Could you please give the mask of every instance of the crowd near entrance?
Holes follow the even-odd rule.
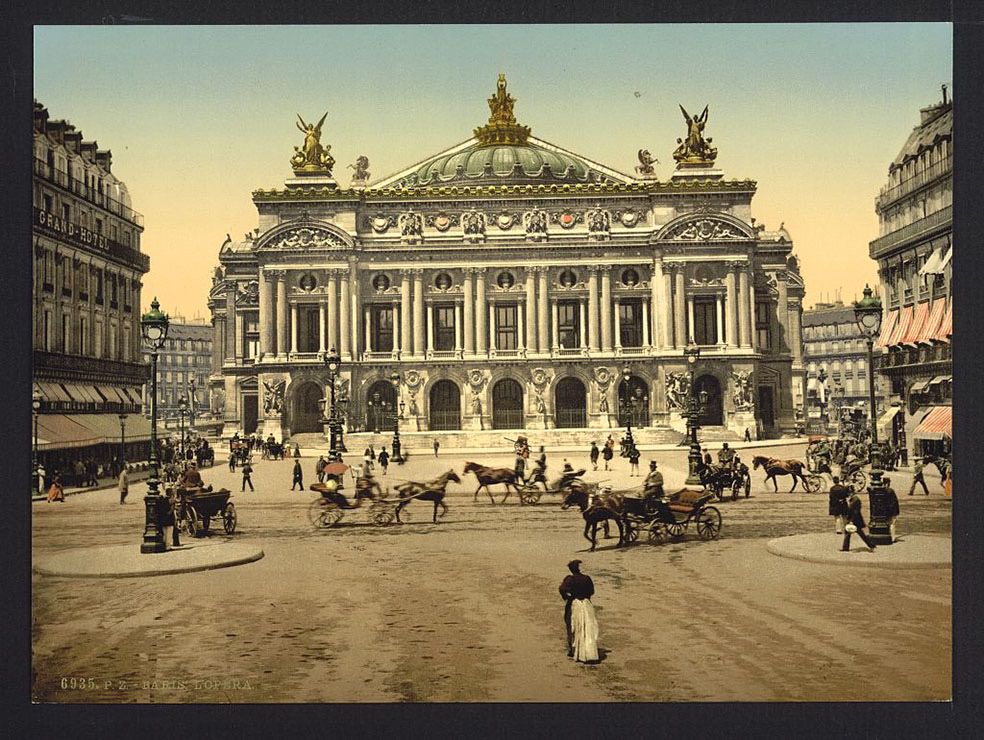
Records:
[[[569,377],[563,379],[557,384],[555,392],[555,412],[557,428],[582,428],[587,426],[586,401],[586,391],[582,382],[576,378]]]
[[[523,397],[522,387],[514,380],[506,378],[496,383],[492,391],[492,423],[493,429],[520,429],[524,427]]]
[[[449,380],[440,380],[434,384],[430,392],[429,417],[429,426],[432,431],[461,430],[461,420],[460,393],[456,384]]]

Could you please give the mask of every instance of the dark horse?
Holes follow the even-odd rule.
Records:
[[[448,506],[443,502],[448,482],[453,481],[457,483],[462,481],[452,469],[434,480],[426,483],[407,482],[397,485],[396,489],[401,499],[395,510],[397,522],[401,522],[400,515],[401,510],[413,500],[430,501],[434,502],[433,523],[437,523],[438,516],[437,511],[439,505],[442,509],[442,517],[448,512]]]
[[[595,501],[589,504],[588,493],[582,487],[570,491],[565,497],[561,507],[565,509],[577,504],[585,521],[583,536],[591,542],[591,551],[595,551],[598,525],[603,525],[608,537],[608,521],[614,521],[619,531],[619,538],[616,547],[622,546],[624,542],[624,530],[621,516],[624,505],[624,500],[623,496],[609,494],[596,497]]]
[[[756,455],[753,459],[753,469],[757,469],[761,466],[766,472],[765,483],[772,479],[775,492],[778,490],[776,476],[792,475],[793,483],[790,493],[795,490],[798,481],[803,481],[806,491],[806,483],[803,472],[805,466],[803,462],[794,459],[782,460]]]
[[[491,468],[472,462],[466,462],[463,472],[467,474],[473,471],[479,483],[472,502],[477,501],[478,494],[484,487],[491,501],[495,505],[493,496],[489,488],[490,485],[499,484],[505,484],[506,492],[502,500],[503,504],[514,488],[518,493],[518,487],[516,481],[517,475],[515,470],[507,468]]]

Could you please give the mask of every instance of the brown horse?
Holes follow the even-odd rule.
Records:
[[[503,484],[506,488],[506,492],[502,500],[503,504],[513,490],[519,491],[516,481],[517,475],[514,470],[507,468],[492,468],[472,462],[466,462],[463,474],[474,473],[479,483],[474,495],[473,502],[477,501],[477,497],[482,488],[485,488],[491,502],[495,504],[493,496],[489,488],[490,485]]]
[[[763,468],[766,473],[765,483],[772,479],[775,492],[778,491],[776,476],[792,475],[793,483],[790,492],[794,491],[798,481],[802,481],[806,490],[806,483],[803,472],[805,466],[803,462],[795,459],[783,460],[756,455],[753,459],[753,469]]]
[[[396,489],[401,499],[395,510],[397,522],[401,523],[400,514],[401,510],[413,500],[430,501],[434,502],[433,523],[437,523],[438,516],[437,514],[438,506],[442,507],[442,517],[447,513],[448,507],[443,501],[446,492],[446,488],[449,481],[462,482],[453,468],[432,481],[425,483],[408,482],[397,485]]]
[[[591,542],[591,551],[595,551],[598,525],[604,526],[606,539],[609,535],[609,521],[614,521],[619,531],[619,537],[616,547],[621,547],[624,542],[624,532],[621,515],[621,509],[611,508],[615,506],[622,507],[624,500],[620,494],[607,494],[597,498],[589,504],[587,492],[583,489],[576,489],[569,492],[561,505],[562,509],[566,509],[573,505],[577,505],[581,511],[585,522],[583,536]]]

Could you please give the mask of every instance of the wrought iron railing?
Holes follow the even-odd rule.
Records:
[[[889,249],[897,245],[952,222],[952,206],[947,206],[942,209],[874,240],[869,243],[869,257],[876,259]]]
[[[34,158],[34,174],[75,194],[95,204],[105,208],[111,212],[141,227],[145,226],[143,215],[121,202],[73,177],[66,171],[54,168],[42,159]]]
[[[586,409],[568,409],[562,408],[557,410],[555,415],[557,428],[582,428],[587,426],[586,419]]]
[[[432,410],[430,414],[430,429],[436,431],[440,431],[461,430],[461,423],[460,412],[456,410]]]
[[[494,409],[492,422],[495,429],[520,429],[524,427],[524,412],[520,409]]]
[[[894,186],[882,188],[876,200],[876,207],[883,208],[902,197],[918,189],[928,183],[952,172],[952,155],[940,161],[933,164]]]

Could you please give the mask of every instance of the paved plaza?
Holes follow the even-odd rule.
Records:
[[[753,472],[752,497],[719,504],[724,526],[719,541],[700,542],[692,528],[682,540],[658,546],[643,543],[615,550],[610,539],[589,553],[580,512],[560,510],[556,496],[545,496],[536,507],[521,506],[514,495],[503,505],[473,499],[474,476],[449,486],[448,515],[431,525],[432,504],[416,502],[408,507],[409,524],[378,527],[368,523],[363,511],[350,511],[335,529],[315,531],[307,516],[314,492],[290,492],[292,461],[257,461],[253,477],[257,492],[240,493],[240,477],[221,465],[203,471],[205,482],[233,489],[240,524],[234,536],[212,532],[207,546],[233,543],[263,550],[264,558],[235,567],[151,577],[65,578],[35,573],[33,580],[33,698],[41,702],[89,702],[714,701],[944,700],[951,696],[951,569],[862,567],[778,557],[767,549],[769,541],[789,535],[827,533],[831,552],[839,548],[824,494],[787,493],[790,479],[780,479],[780,494],[764,490],[762,470]],[[140,547],[145,485],[140,483],[122,507],[114,489],[70,495],[65,503],[34,503],[33,544],[35,561],[79,548]],[[565,657],[560,583],[573,556],[595,581],[602,661],[590,667]],[[902,505],[897,534],[921,538],[950,538],[951,508],[933,468],[926,477],[932,496],[906,496],[911,478],[905,471],[890,474]],[[453,467],[460,475],[466,459],[511,467],[512,454],[417,456],[379,477],[385,488],[403,479],[428,479]],[[548,478],[556,477],[565,456],[577,467],[588,466],[588,480],[608,480],[616,490],[641,485],[620,457],[611,471],[592,472],[585,453],[550,455]],[[641,469],[655,456],[672,491],[681,486],[686,472],[686,451],[644,453]],[[760,450],[765,454],[803,458],[803,445]],[[305,486],[313,482],[315,458],[304,457]],[[861,566],[871,553],[850,553]]]

